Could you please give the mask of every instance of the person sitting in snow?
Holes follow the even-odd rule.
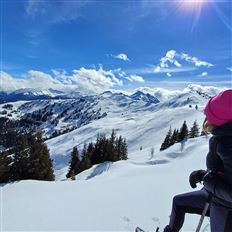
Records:
[[[210,195],[212,196],[206,216],[210,216],[210,224],[211,232],[232,232],[232,90],[230,89],[222,92],[210,99],[205,107],[204,112],[206,116],[203,126],[204,131],[213,135],[210,139],[209,144],[209,151],[206,158],[206,164],[207,170],[200,170],[194,171],[190,174],[189,181],[192,188],[196,188],[196,184],[202,181],[204,186],[201,190],[182,194],[174,196],[169,225],[164,228],[164,232],[178,232],[182,228],[184,221],[185,213],[198,214],[202,214],[205,205]]]

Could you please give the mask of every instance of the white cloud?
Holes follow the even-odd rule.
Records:
[[[162,68],[158,66],[155,66],[151,68],[143,69],[142,68],[141,73],[147,73],[145,74],[154,73],[171,73],[169,74],[174,73],[185,72],[197,70],[196,69],[195,67],[183,67],[177,68],[179,67],[174,67]]]
[[[127,77],[124,77],[130,81],[131,82],[135,82],[133,81],[138,82],[145,82],[145,81],[142,76],[136,75],[131,75]]]
[[[175,52],[177,51],[171,50],[167,52],[165,57],[163,57],[160,59],[160,63],[159,67],[163,68],[167,68],[169,67],[169,63],[173,64],[177,67],[181,67],[182,66],[175,57],[176,57],[177,53]]]
[[[119,68],[119,69],[114,70],[120,77],[128,80],[131,82],[145,82],[144,78],[141,76],[134,74],[129,75],[124,71]]]
[[[204,77],[207,76],[208,76],[208,72],[203,72],[203,74],[202,72],[200,76]]]
[[[172,77],[171,73],[166,73],[166,74],[168,77]]]
[[[211,63],[201,60],[195,57],[189,55],[185,53],[178,53],[177,51],[173,50],[169,50],[166,54],[165,56],[160,59],[160,63],[153,68],[154,72],[159,73],[167,72],[171,73],[174,72],[178,72],[178,70],[181,72],[191,70],[195,70],[201,66],[209,68],[213,66]]]
[[[118,59],[126,61],[130,61],[130,60],[126,54],[125,53],[121,53],[117,55],[116,56],[112,55],[113,57]]]
[[[0,72],[0,91],[10,92],[18,89],[22,87],[23,85],[23,88],[26,88],[25,80],[22,80],[16,79],[11,76],[5,72],[1,71]]]
[[[208,67],[208,68],[213,66],[214,65],[208,62],[204,61],[203,61],[195,57],[193,57],[185,53],[181,53],[181,54],[177,56],[180,56],[181,59],[188,62],[188,63],[192,63],[193,64],[197,67],[203,66]]]
[[[95,92],[95,93],[99,93],[109,89],[114,86],[122,86],[123,82],[116,77],[112,70],[105,71],[100,66],[100,70],[92,69],[86,69],[82,67],[78,70],[73,70],[74,74],[70,77],[74,83],[76,83],[81,90],[88,93]]]
[[[232,68],[229,67],[226,69],[232,72]]]
[[[23,88],[31,88],[39,90],[46,90],[50,88],[63,91],[77,91],[83,94],[87,94],[100,93],[109,89],[115,86],[122,86],[123,84],[122,80],[119,80],[117,76],[118,74],[112,70],[103,70],[102,66],[98,69],[87,69],[82,67],[82,68],[73,71],[71,75],[69,75],[64,71],[52,70],[52,74],[48,74],[40,71],[30,70],[25,76],[18,78],[13,77],[8,74],[4,72],[0,72],[1,76],[0,83],[0,91],[12,92],[12,91]]]

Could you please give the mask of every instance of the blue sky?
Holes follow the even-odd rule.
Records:
[[[177,88],[192,83],[199,83],[207,85],[221,85],[232,86],[232,12],[232,1],[202,1],[198,0],[168,1],[126,0],[64,1],[39,1],[31,0],[25,1],[1,0],[1,41],[2,45],[1,54],[1,61],[2,65],[1,80],[2,89],[6,88],[10,89],[9,79],[12,84],[12,89],[33,85],[37,86],[37,82],[42,78],[44,84],[53,87],[58,85],[81,88],[86,85],[88,90],[98,89],[103,90],[112,88],[119,89],[131,89],[141,86]],[[39,88],[44,88],[40,83]],[[3,84],[8,81],[7,85]]]

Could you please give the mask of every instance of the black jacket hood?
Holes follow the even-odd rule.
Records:
[[[228,122],[228,123],[222,125],[215,128],[212,133],[213,135],[222,136],[232,136],[232,122]]]

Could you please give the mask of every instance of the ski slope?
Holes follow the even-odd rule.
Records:
[[[183,152],[180,151],[180,144],[176,144],[170,148],[156,155],[155,159],[144,161],[136,161],[131,159],[114,163],[106,163],[95,166],[77,176],[76,181],[69,181],[43,182],[30,180],[1,186],[1,213],[2,223],[1,227],[2,231],[111,231],[134,231],[135,226],[140,226],[145,229],[151,231],[157,226],[163,227],[168,222],[172,198],[175,194],[192,191],[188,183],[188,177],[190,172],[196,169],[205,168],[205,157],[207,153],[209,137],[201,137],[194,139],[190,139],[186,144]],[[186,220],[183,231],[194,231],[199,218],[199,216],[186,216]],[[208,218],[203,227],[207,231]]]

